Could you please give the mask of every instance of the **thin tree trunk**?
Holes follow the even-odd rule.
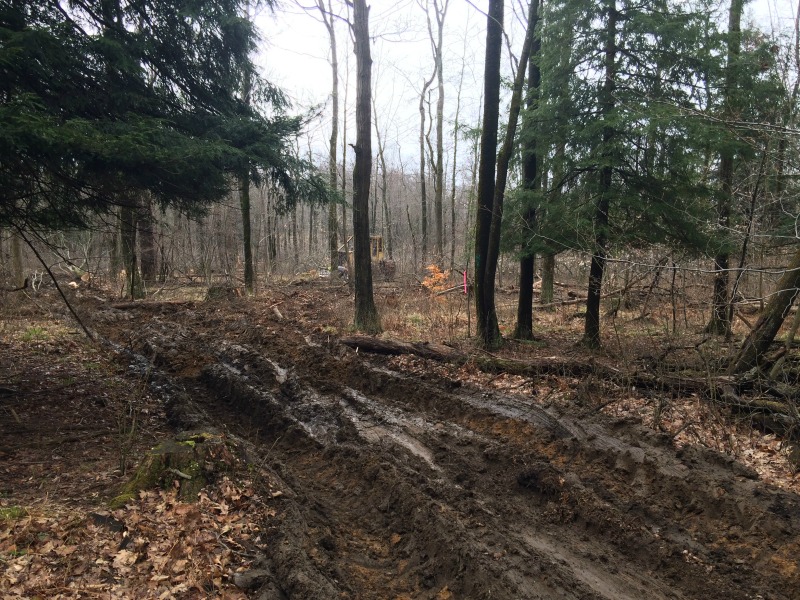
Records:
[[[348,221],[347,216],[347,184],[347,111],[345,110],[342,115],[343,120],[342,127],[342,171],[341,182],[342,198],[341,245],[343,248],[347,268],[352,272],[352,265],[350,259],[350,247],[347,226]],[[348,106],[349,72],[349,53],[345,53],[345,59],[346,63],[345,72],[346,76],[344,88],[345,92],[343,105]],[[354,278],[350,277],[348,280],[348,286],[352,289]]]
[[[157,262],[158,264],[158,249],[156,241],[155,226],[155,222],[152,198],[148,193],[141,198],[141,203],[137,225],[139,237],[139,244],[141,255],[141,271],[143,280],[146,285],[155,283],[158,275]]]
[[[439,265],[443,261],[444,253],[444,240],[443,231],[444,227],[443,210],[444,176],[443,141],[444,103],[443,54],[443,35],[444,21],[450,0],[442,0],[441,7],[438,0],[433,0],[434,12],[437,25],[436,37],[431,25],[429,12],[427,15],[428,27],[435,65],[438,89],[436,116],[436,159],[434,171],[434,200],[435,242],[435,260]]]
[[[338,74],[338,56],[331,1],[329,0],[327,12],[322,0],[317,0],[317,5],[329,35],[331,55],[332,90],[331,95],[331,121],[332,125],[329,146],[328,176],[330,189],[334,191],[337,187],[337,153],[339,109]],[[338,266],[338,223],[335,202],[330,202],[328,209],[328,233],[329,267],[332,281]]]
[[[413,226],[410,214],[409,206],[406,205],[407,220],[412,243],[412,259],[415,266],[418,260],[417,251],[417,246],[415,230]]]
[[[457,91],[455,115],[454,117],[453,138],[452,164],[451,183],[450,212],[451,229],[450,246],[450,269],[452,273],[455,268],[456,238],[456,182],[458,150],[458,144],[460,124],[459,119],[465,67],[465,52],[462,56],[462,62]]]
[[[422,244],[421,253],[422,263],[426,262],[428,253],[428,209],[427,192],[426,169],[426,148],[425,117],[426,113],[425,108],[425,97],[431,84],[436,75],[435,68],[430,79],[424,82],[419,101],[420,125],[419,139],[420,153],[420,183]],[[416,271],[417,265],[414,266]]]
[[[384,141],[381,136],[377,123],[378,123],[377,112],[375,105],[373,103],[373,112],[375,119],[375,128],[378,146],[378,162],[380,166],[381,178],[381,202],[383,218],[383,225],[382,229],[386,237],[386,257],[392,260],[392,241],[390,213],[388,198],[388,183],[387,166],[385,158],[385,152]]]
[[[599,348],[601,344],[600,329],[600,307],[602,284],[607,253],[610,199],[613,181],[613,169],[612,162],[614,154],[611,144],[614,136],[614,128],[607,123],[603,129],[602,137],[604,162],[600,172],[600,184],[594,220],[595,234],[595,245],[590,268],[584,333],[582,343],[590,348]],[[607,27],[604,54],[605,78],[601,93],[600,110],[600,118],[608,121],[615,107],[614,95],[616,74],[616,34],[618,15],[615,0],[608,0],[607,5]]]
[[[10,238],[12,261],[12,275],[15,288],[22,288],[25,284],[25,275],[23,270],[22,257],[22,246],[21,239],[18,233],[12,231]]]
[[[252,295],[254,291],[254,275],[251,226],[251,213],[250,182],[249,169],[245,169],[240,175],[239,179],[240,189],[240,202],[242,218],[242,223],[244,262],[244,272],[245,294]]]
[[[127,293],[131,299],[138,299],[144,297],[144,291],[139,269],[137,254],[137,236],[138,196],[132,196],[120,207],[120,234],[123,262],[126,273]]]
[[[541,263],[542,265],[542,281],[540,291],[540,304],[552,304],[554,300],[554,283],[555,261],[555,254],[549,253],[542,257]]]
[[[714,278],[711,319],[705,330],[709,333],[728,336],[731,332],[731,323],[728,310],[729,298],[729,253],[727,243],[723,243],[722,249],[714,256]],[[738,67],[736,63],[740,54],[741,40],[741,19],[744,0],[731,0],[729,12],[729,21],[727,47],[727,61],[723,94],[724,110],[723,119],[734,118],[734,96],[738,89],[736,73]],[[720,182],[720,195],[717,201],[717,223],[726,238],[729,231],[734,189],[733,179],[734,175],[734,149],[725,142],[720,152],[719,178]]]

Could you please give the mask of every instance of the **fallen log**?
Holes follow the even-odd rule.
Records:
[[[355,349],[377,354],[392,355],[410,354],[442,362],[462,362],[467,360],[468,356],[446,345],[429,342],[407,342],[394,340],[380,339],[363,335],[355,335],[339,339],[342,344]]]
[[[594,373],[599,369],[609,377],[619,376],[620,372],[612,367],[598,365],[594,362],[556,357],[540,357],[529,360],[508,359],[489,354],[481,355],[469,355],[449,346],[430,342],[408,342],[396,340],[380,339],[362,335],[355,335],[339,339],[343,345],[365,352],[387,355],[398,355],[409,354],[428,359],[460,365],[467,363],[472,363],[483,371],[491,373],[504,373],[515,375],[535,377],[546,375],[553,375],[579,377]]]
[[[409,354],[428,359],[459,365],[470,363],[486,373],[502,373],[527,377],[557,376],[582,378],[590,376],[602,381],[609,381],[628,389],[654,390],[675,397],[695,394],[717,404],[724,406],[741,415],[745,414],[762,429],[773,432],[791,439],[800,439],[800,414],[792,398],[781,398],[763,397],[749,398],[741,395],[742,391],[754,388],[754,381],[730,375],[721,375],[713,377],[694,377],[669,373],[657,375],[645,372],[633,372],[625,371],[595,361],[558,357],[538,357],[528,360],[509,359],[489,354],[481,355],[469,355],[447,345],[428,342],[409,342],[376,338],[362,335],[355,335],[339,339],[341,343],[358,351],[387,355],[398,355]]]

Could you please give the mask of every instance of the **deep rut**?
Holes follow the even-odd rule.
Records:
[[[182,384],[218,425],[228,427],[258,443],[268,465],[288,487],[265,549],[281,592],[263,598],[494,598],[637,599],[641,598],[766,599],[797,598],[800,504],[796,496],[768,488],[743,467],[716,453],[690,448],[676,452],[668,439],[628,422],[610,420],[598,415],[554,414],[524,398],[491,394],[431,375],[424,380],[391,370],[384,361],[368,358],[258,313],[209,324],[200,308],[190,316],[143,315],[131,343]]]

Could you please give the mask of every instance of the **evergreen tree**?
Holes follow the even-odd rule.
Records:
[[[598,4],[564,0],[546,5],[542,35],[540,101],[533,114],[538,147],[550,176],[547,189],[523,197],[536,205],[538,219],[535,235],[517,236],[525,249],[549,253],[567,248],[582,249],[591,255],[586,323],[583,342],[592,348],[600,345],[600,296],[606,256],[613,246],[664,243],[697,249],[705,248],[708,241],[709,195],[700,176],[702,151],[708,140],[708,126],[696,115],[695,90],[704,83],[699,77],[716,50],[704,35],[709,26],[708,12],[689,13],[682,4],[665,0],[644,4],[608,1]]]
[[[280,91],[263,81],[253,80],[253,106],[248,106],[239,93],[244,73],[253,72],[249,57],[255,42],[253,24],[243,17],[242,0],[216,0],[198,3],[185,0],[92,0],[66,5],[55,0],[7,0],[0,9],[0,224],[22,228],[86,226],[94,212],[105,212],[137,191],[148,192],[160,203],[195,212],[228,193],[233,175],[241,175],[248,164],[254,179],[268,179],[283,191],[283,200],[290,203],[302,197],[323,198],[325,189],[306,162],[297,159],[288,150],[288,142],[300,130],[302,120],[286,115],[286,103]]]

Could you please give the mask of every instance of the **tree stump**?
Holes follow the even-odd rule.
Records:
[[[232,471],[240,461],[235,444],[223,435],[206,431],[184,432],[173,439],[164,441],[148,452],[132,477],[123,487],[119,495],[110,502],[111,508],[119,508],[134,499],[139,491],[159,487],[166,489],[176,484],[179,488],[178,497],[182,500],[189,502],[196,500],[199,491],[219,474]]]

